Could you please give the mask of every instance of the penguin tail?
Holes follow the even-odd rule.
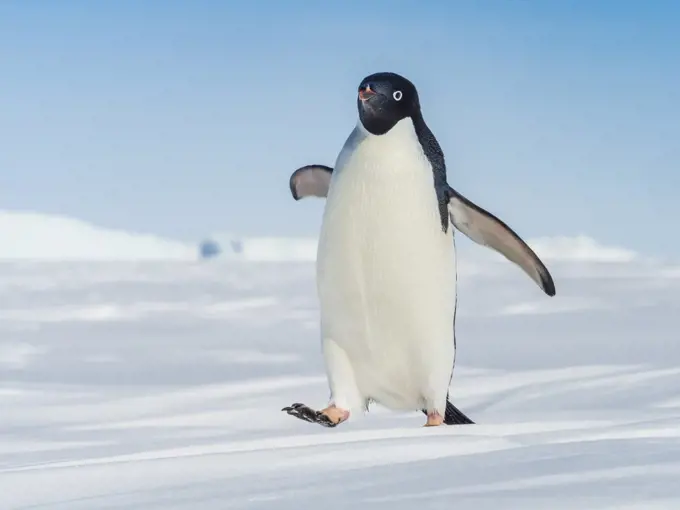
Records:
[[[444,423],[448,425],[453,425],[474,424],[474,422],[461,411],[453,404],[448,400],[447,401],[446,409],[444,419]]]
[[[468,417],[453,404],[448,399],[447,402],[444,419],[444,424],[449,425],[453,425],[476,424]],[[423,408],[422,412],[427,415],[427,411]]]

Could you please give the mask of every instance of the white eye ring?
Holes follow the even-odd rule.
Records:
[[[401,91],[400,90],[396,90],[393,94],[393,98],[397,101],[399,101],[401,100],[403,95]]]

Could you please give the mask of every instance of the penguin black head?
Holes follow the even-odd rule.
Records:
[[[366,130],[375,135],[381,135],[386,133],[402,119],[420,114],[420,107],[418,95],[416,88],[409,80],[395,73],[387,72],[380,72],[368,76],[363,79],[358,89],[357,103],[360,121]]]

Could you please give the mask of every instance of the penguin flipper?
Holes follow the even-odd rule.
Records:
[[[518,266],[537,283],[540,288],[549,296],[554,296],[556,292],[554,282],[547,268],[531,248],[507,225],[494,215],[478,206],[457,192],[449,186],[449,199],[448,208],[451,221],[456,228],[473,241],[479,244],[493,249]]]
[[[309,196],[314,196],[322,198],[326,197],[329,189],[331,177],[333,169],[325,165],[315,164],[301,167],[294,171],[291,176],[289,182],[290,190],[293,197],[296,201]]]

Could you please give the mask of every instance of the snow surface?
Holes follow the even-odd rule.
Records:
[[[326,403],[327,388],[319,349],[314,269],[311,262],[168,261],[124,262],[3,262],[0,270],[0,509],[283,509],[303,508],[476,509],[680,509],[680,318],[680,267],[635,256],[581,256],[548,262],[557,286],[557,297],[547,298],[521,271],[480,247],[461,254],[457,363],[451,390],[456,404],[478,423],[460,427],[423,428],[423,414],[390,412],[377,406],[333,430],[294,419],[279,410],[297,400],[317,407]]]

